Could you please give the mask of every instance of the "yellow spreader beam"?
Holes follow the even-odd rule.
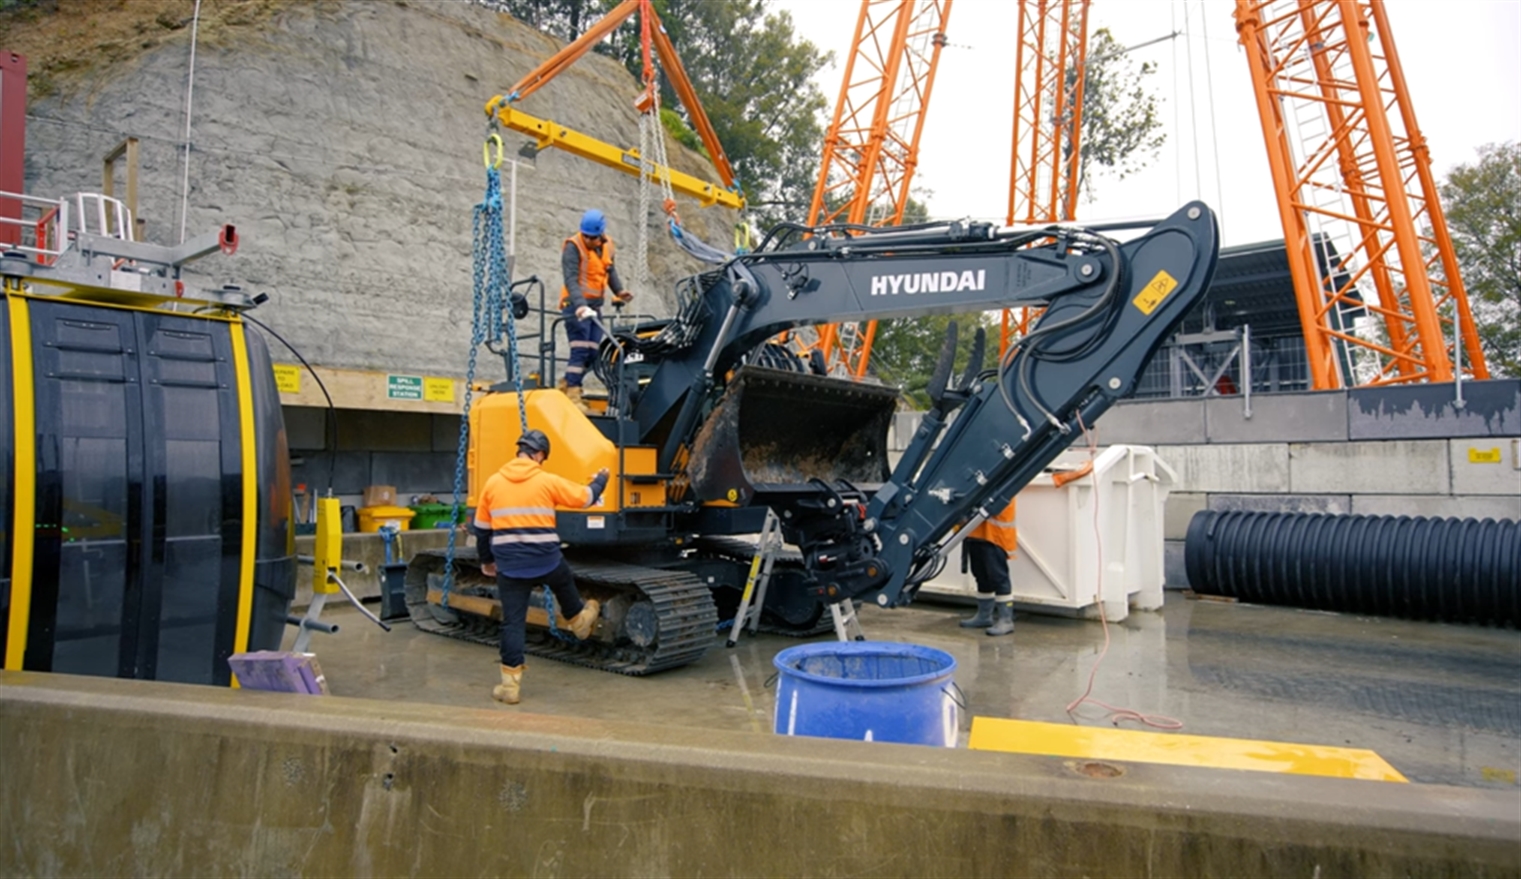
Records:
[[[672,190],[696,198],[703,207],[718,205],[738,210],[744,208],[745,202],[742,196],[715,183],[644,160],[637,150],[620,148],[548,120],[538,118],[512,108],[499,96],[487,104],[487,113],[495,115],[500,124],[509,129],[534,138],[538,149],[553,147],[635,176],[647,174],[657,181],[668,174]]]
[[[1114,729],[974,716],[968,745],[970,749],[1108,761],[1133,762],[1243,770],[1397,782],[1409,781],[1372,750],[1292,743]]]

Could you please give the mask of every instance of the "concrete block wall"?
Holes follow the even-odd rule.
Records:
[[[1506,519],[1521,520],[1521,379],[1439,384],[1252,396],[1249,409],[1243,396],[1123,401],[1101,417],[1094,430],[1100,445],[1130,444],[1156,447],[1159,458],[1175,470],[1179,479],[1166,504],[1164,524],[1168,588],[1186,588],[1182,551],[1189,521],[1196,512],[1233,510]],[[900,413],[895,422],[889,447],[897,454],[909,443],[920,414]]]
[[[1167,503],[1164,532],[1167,542],[1168,586],[1184,588],[1183,543],[1194,512],[1235,510],[1474,518],[1521,519],[1521,379],[1464,382],[1461,390],[1450,384],[1252,396],[1249,409],[1243,396],[1120,402],[1100,419],[1095,431],[1101,444],[1125,443],[1156,446],[1159,457],[1177,470],[1178,482]]]

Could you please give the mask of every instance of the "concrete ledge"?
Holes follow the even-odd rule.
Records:
[[[1351,512],[1352,499],[1350,495],[1305,495],[1283,494],[1260,495],[1215,493],[1208,496],[1208,509],[1217,512],[1317,513],[1336,514],[1346,514]]]
[[[1474,439],[1449,439],[1453,495],[1506,495],[1513,499],[1521,498],[1521,440],[1514,438],[1496,438]]]
[[[1359,515],[1417,516],[1447,518],[1505,519],[1521,521],[1521,499],[1514,497],[1482,496],[1380,495],[1354,495],[1350,512]]]
[[[1451,492],[1448,442],[1443,440],[1393,440],[1379,442],[1322,443],[1296,443],[1288,445],[1289,455],[1290,492],[1297,494],[1371,494],[1397,491],[1410,494],[1447,495]],[[1253,493],[1257,489],[1243,489]]]
[[[1503,437],[1521,435],[1521,379],[1496,379],[1485,381],[1470,381],[1463,384],[1463,408],[1456,406],[1456,387],[1451,383],[1355,388],[1348,391],[1348,433],[1351,440],[1477,437]]]
[[[614,723],[527,713],[246,692],[157,683],[4,672],[0,679],[0,818],[10,830],[0,856],[2,875],[904,875],[923,876],[1050,875],[1282,876],[1297,875],[1513,875],[1521,873],[1521,793],[1126,764],[1117,778],[1089,778],[1060,759]]]
[[[1286,493],[1290,491],[1290,446],[1283,443],[1267,444],[1232,444],[1173,446],[1157,448],[1157,455],[1178,473],[1175,490],[1181,492]]]
[[[1169,494],[1165,502],[1163,536],[1164,540],[1182,540],[1186,538],[1189,524],[1195,514],[1208,508],[1209,496],[1202,493],[1193,493],[1175,492]]]
[[[1163,556],[1164,568],[1164,588],[1170,590],[1182,590],[1190,588],[1186,571],[1186,540],[1164,540]]]
[[[1339,441],[1348,440],[1347,394],[1334,392],[1254,395],[1251,402],[1253,413],[1251,420],[1244,417],[1244,401],[1240,396],[1204,398],[1209,443]]]
[[[1189,444],[1203,442],[1206,435],[1205,411],[1202,399],[1122,401],[1110,408],[1097,422],[1095,430],[1099,442],[1104,445],[1126,444],[1149,445]]]

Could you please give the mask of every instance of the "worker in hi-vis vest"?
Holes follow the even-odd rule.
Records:
[[[977,588],[978,609],[974,616],[959,622],[965,628],[984,628],[989,636],[1012,634],[1014,630],[1011,581],[1008,564],[1017,547],[1017,533],[1015,525],[1015,502],[1011,500],[1007,507],[975,528],[963,541],[963,572],[969,566]]]
[[[517,440],[517,455],[485,481],[473,521],[482,573],[495,579],[502,615],[500,634],[501,683],[493,689],[493,699],[509,704],[519,703],[526,642],[526,617],[533,588],[544,586],[551,625],[568,630],[578,639],[586,639],[592,632],[601,612],[596,599],[582,600],[572,572],[563,557],[556,528],[556,507],[584,508],[596,505],[609,480],[606,468],[595,474],[588,484],[580,484],[542,469],[551,445],[544,432],[531,428]]]
[[[560,303],[570,347],[569,358],[562,389],[574,404],[585,413],[590,411],[584,401],[582,387],[585,374],[595,358],[603,333],[599,323],[605,292],[610,289],[619,304],[629,302],[634,295],[624,287],[614,265],[614,243],[606,234],[606,218],[600,210],[590,209],[583,214],[578,234],[567,239],[562,249],[562,267],[565,279]]]

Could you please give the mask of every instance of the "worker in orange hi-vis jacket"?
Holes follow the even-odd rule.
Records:
[[[1007,507],[975,528],[963,541],[963,571],[969,566],[978,590],[978,610],[974,616],[959,622],[965,628],[983,628],[989,636],[1007,635],[1014,631],[1011,582],[1008,564],[1017,546],[1017,533],[1015,525],[1015,502],[1011,500]]]
[[[600,609],[596,599],[582,601],[572,573],[561,552],[554,508],[595,506],[608,482],[608,470],[600,470],[586,486],[542,469],[551,449],[547,436],[539,430],[528,430],[517,441],[517,455],[485,481],[473,521],[482,573],[495,578],[502,614],[500,645],[501,683],[493,689],[493,699],[509,704],[519,703],[526,641],[526,619],[531,591],[542,584],[555,600],[549,609],[567,617],[565,624],[578,640],[589,637],[598,619]]]
[[[591,412],[584,400],[582,387],[586,371],[591,368],[603,335],[600,320],[605,293],[610,290],[618,304],[628,303],[634,295],[623,286],[614,263],[614,243],[606,233],[606,218],[602,211],[591,208],[584,213],[577,235],[566,239],[562,247],[562,268],[565,279],[560,302],[570,349],[562,390],[582,412]]]

